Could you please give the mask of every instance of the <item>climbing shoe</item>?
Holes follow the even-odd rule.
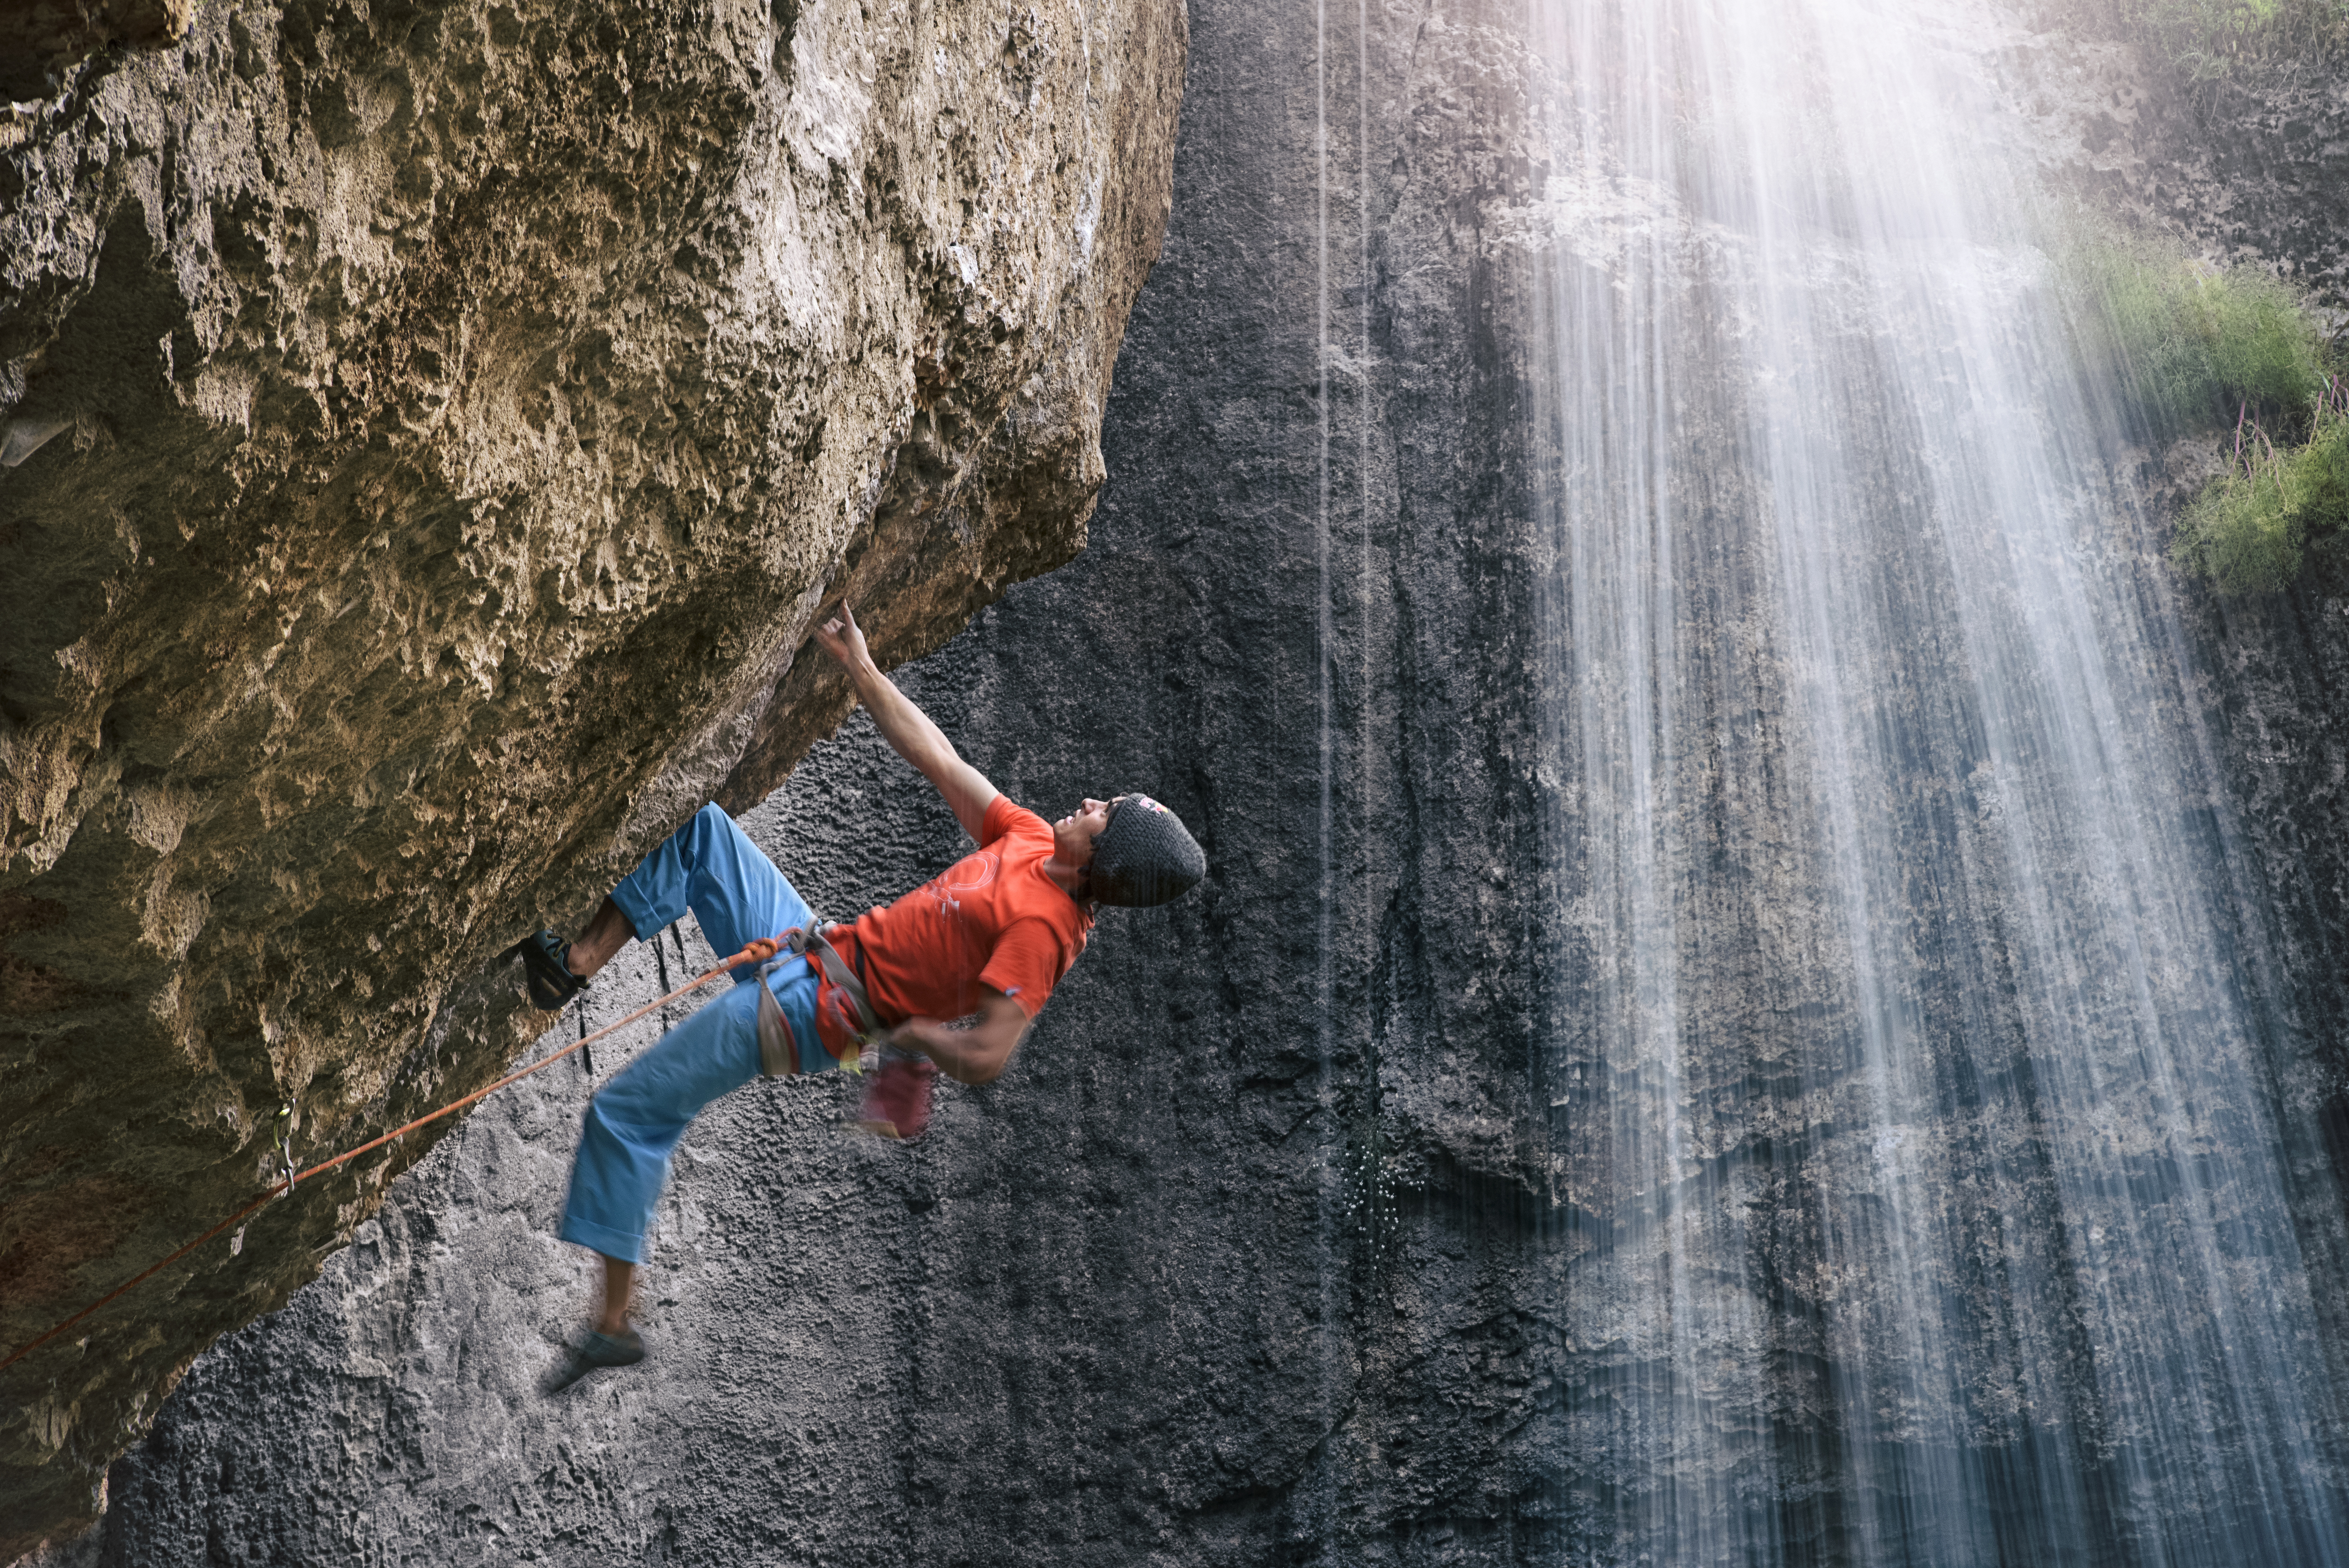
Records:
[[[633,1327],[616,1336],[592,1331],[577,1346],[567,1348],[564,1356],[542,1382],[543,1392],[550,1395],[561,1392],[594,1370],[636,1365],[645,1359],[646,1349],[640,1334]]]
[[[572,972],[566,964],[569,944],[561,941],[554,931],[543,929],[502,954],[502,962],[520,957],[524,965],[529,994],[534,1006],[543,1011],[556,1011],[588,985],[588,981]]]
[[[859,1119],[848,1125],[853,1130],[910,1142],[923,1136],[929,1122],[936,1067],[928,1057],[884,1046],[878,1067],[866,1073]]]

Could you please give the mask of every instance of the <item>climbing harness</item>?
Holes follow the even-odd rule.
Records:
[[[794,1075],[801,1070],[797,1039],[767,983],[767,974],[791,961],[813,958],[823,982],[819,988],[818,1012],[829,1002],[850,1029],[860,1047],[855,1055],[840,1059],[841,1068],[852,1072],[864,1072],[885,1044],[888,1031],[881,1022],[861,977],[850,968],[826,934],[840,928],[834,922],[820,922],[809,927],[792,927],[780,939],[792,959],[777,958],[759,969],[758,1032],[762,1075],[772,1078]],[[823,984],[832,987],[834,994],[826,997]],[[861,967],[863,956],[860,944],[857,956]]]
[[[828,992],[819,987],[818,1015],[833,1017],[855,1038],[857,1051],[839,1061],[842,1068],[866,1075],[859,1116],[840,1124],[844,1130],[896,1140],[918,1138],[927,1125],[929,1084],[936,1069],[927,1058],[896,1044],[893,1031],[882,1023],[861,973],[864,955],[861,940],[855,947],[856,967],[853,969],[824,934],[837,928],[826,925],[804,933],[796,929],[785,934],[794,951],[812,954]],[[898,1076],[900,1070],[912,1075],[912,1080]]]
[[[300,1117],[295,1103],[282,1106],[272,1153],[282,1162],[282,1174],[269,1188],[210,1230],[54,1327],[0,1359],[0,1370],[5,1369],[205,1244],[276,1198],[291,1195],[299,1180],[321,1176],[540,1071],[706,985],[726,977],[732,969],[750,962],[768,963],[783,946],[786,937],[752,939],[743,950],[692,981],[591,1034],[451,1103],[339,1155],[305,1169],[295,1170],[292,1147],[293,1134]],[[854,992],[863,1005],[861,985]]]

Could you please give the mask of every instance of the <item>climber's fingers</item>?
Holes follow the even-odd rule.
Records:
[[[843,599],[837,616],[823,622],[816,633],[817,641],[825,650],[844,666],[853,670],[857,659],[865,653],[864,638],[854,617],[853,607]]]

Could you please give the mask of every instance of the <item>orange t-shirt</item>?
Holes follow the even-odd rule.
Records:
[[[982,846],[940,876],[884,908],[874,909],[847,929],[854,945],[840,943],[843,958],[859,970],[875,1010],[888,1024],[918,1016],[946,1022],[978,1012],[983,986],[1007,994],[1032,1019],[1086,945],[1092,919],[1043,869],[1054,851],[1053,829],[1043,819],[999,794],[982,822]]]

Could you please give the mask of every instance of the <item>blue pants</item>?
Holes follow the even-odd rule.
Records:
[[[615,1259],[636,1262],[677,1144],[693,1117],[711,1100],[749,1082],[759,1072],[754,964],[733,969],[734,988],[680,1024],[600,1090],[590,1102],[571,1180],[560,1236]],[[755,937],[773,937],[812,921],[812,911],[781,872],[722,810],[711,804],[665,842],[613,890],[612,898],[640,939],[649,940],[690,909],[717,954],[729,957]],[[811,965],[786,958],[769,981],[800,1045],[802,1072],[835,1065],[814,1034],[816,977]]]

